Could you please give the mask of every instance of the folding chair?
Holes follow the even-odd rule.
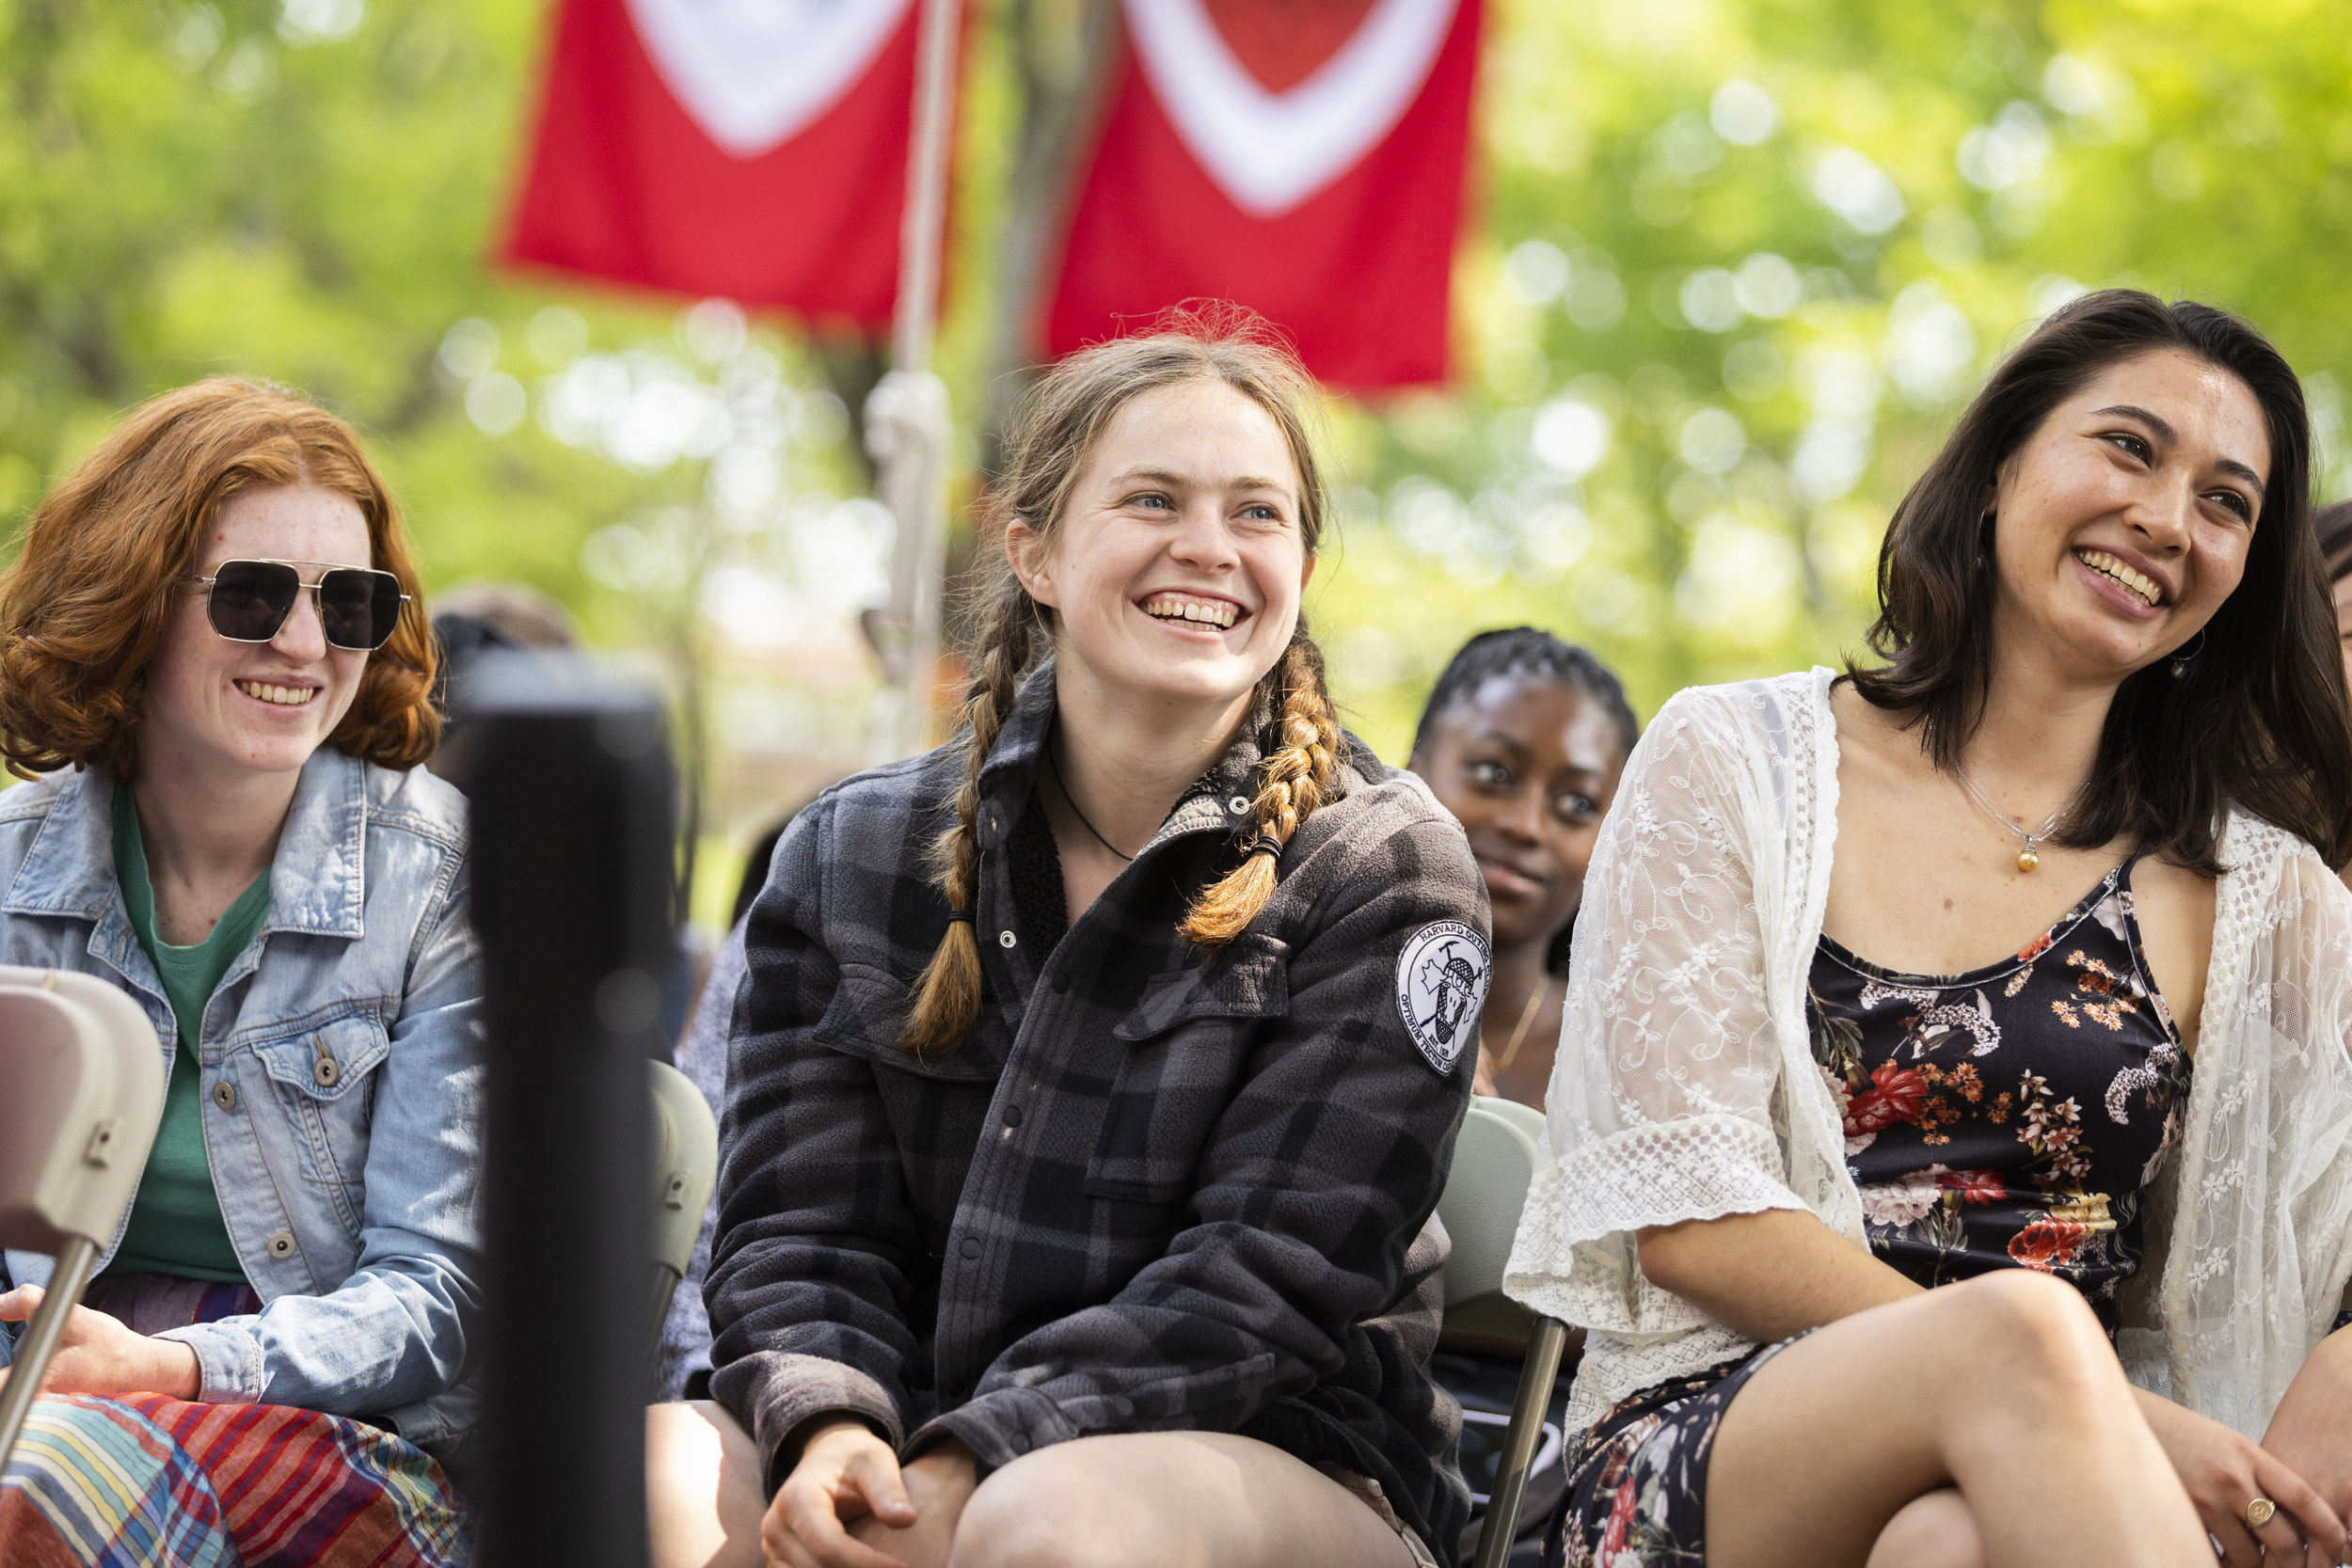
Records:
[[[655,1121],[654,1288],[652,1319],[657,1343],[674,1291],[689,1269],[715,1180],[718,1154],[717,1129],[710,1108],[691,1081],[669,1063],[648,1059]]]
[[[1438,1211],[1453,1243],[1444,1276],[1446,1331],[1527,1346],[1500,1465],[1482,1526],[1473,1568],[1502,1568],[1511,1551],[1518,1513],[1545,1430],[1544,1417],[1566,1341],[1567,1325],[1534,1313],[1503,1294],[1501,1286],[1527,1192],[1536,1173],[1536,1146],[1545,1122],[1541,1113],[1508,1101],[1479,1096],[1474,1101],[1457,1139],[1452,1167]]]
[[[51,1254],[56,1259],[44,1296],[15,1347],[9,1375],[0,1390],[0,1473],[4,1473],[16,1438],[97,1258],[122,1221],[147,1161],[161,1113],[165,1087],[162,1047],[147,1014],[127,994],[93,975],[0,966],[0,1246]]]

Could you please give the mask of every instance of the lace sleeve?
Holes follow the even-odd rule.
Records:
[[[2173,1398],[2249,1435],[2261,1433],[2308,1352],[2329,1332],[2352,1265],[2352,896],[2312,851],[2274,827],[2240,818],[2224,843],[2224,862],[2242,866],[2224,879],[2192,1088],[2171,1175],[2151,1211],[2163,1259],[2153,1327]]]
[[[1666,705],[1638,746],[1592,860],[1573,945],[1572,976],[1548,1101],[1547,1164],[1530,1193],[1505,1282],[1510,1293],[1547,1314],[1617,1335],[1673,1334],[1711,1321],[1641,1275],[1633,1232],[1645,1227],[1806,1205],[1791,1188],[1772,1109],[1781,1052],[1768,1001],[1764,904],[1787,891],[1758,886],[1757,863],[1778,869],[1768,792],[1797,785],[1720,693],[1689,691]]]

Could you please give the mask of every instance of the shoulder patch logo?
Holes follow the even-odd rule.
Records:
[[[1473,1046],[1478,1037],[1479,1020],[1491,974],[1488,942],[1472,927],[1448,920],[1424,927],[1406,942],[1399,957],[1396,983],[1396,1002],[1406,1031],[1430,1066],[1440,1074],[1450,1072],[1466,1048]]]

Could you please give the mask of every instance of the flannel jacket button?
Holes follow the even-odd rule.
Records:
[[[961,1243],[959,1250],[961,1257],[967,1260],[978,1259],[983,1249],[981,1243],[976,1238],[967,1237]]]
[[[1025,1433],[1015,1432],[1009,1436],[1008,1444],[1017,1453],[1025,1453],[1031,1449],[1031,1440]]]
[[[1228,812],[1238,815],[1249,810],[1249,801],[1245,796],[1235,795],[1227,801]]]
[[[1122,1394],[1114,1397],[1112,1403],[1115,1412],[1121,1418],[1131,1418],[1136,1411],[1134,1400]]]
[[[237,1101],[237,1093],[233,1085],[226,1081],[215,1083],[211,1092],[211,1097],[215,1104],[224,1112],[233,1111]]]
[[[280,1230],[271,1234],[266,1243],[266,1249],[270,1257],[276,1259],[283,1259],[292,1256],[295,1250],[295,1239],[290,1231]]]
[[[1066,972],[1058,972],[1052,976],[1052,989],[1057,993],[1066,993],[1070,988],[1070,977]]]
[[[1008,1127],[1016,1128],[1021,1125],[1023,1118],[1022,1109],[1017,1105],[1009,1105],[1005,1109],[1004,1121]]]
[[[1017,941],[1015,933],[1009,927],[999,931],[998,940],[1001,947],[1009,950],[1016,946]]]

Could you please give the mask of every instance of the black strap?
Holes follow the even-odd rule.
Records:
[[[1279,858],[1284,847],[1282,841],[1271,832],[1263,832],[1253,839],[1245,851],[1245,859],[1262,853]]]

